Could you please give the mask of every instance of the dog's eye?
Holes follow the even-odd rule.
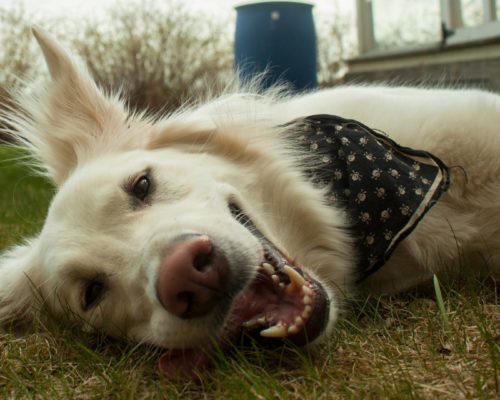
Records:
[[[150,192],[151,185],[149,176],[146,174],[140,177],[135,183],[132,189],[132,195],[143,202]]]
[[[231,201],[228,205],[229,210],[231,213],[235,218],[242,212],[240,208],[236,203],[232,202]]]
[[[232,215],[237,221],[243,225],[247,225],[250,223],[250,219],[236,203],[232,202],[231,201],[228,205],[230,211]]]
[[[82,309],[86,311],[97,304],[102,298],[105,291],[105,286],[103,282],[99,280],[91,280],[86,283],[84,290]]]

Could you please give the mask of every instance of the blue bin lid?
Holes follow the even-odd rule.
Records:
[[[296,0],[298,1],[290,0],[277,0],[269,1],[261,0],[259,1],[244,1],[240,3],[236,4],[234,8],[237,10],[238,8],[262,4],[271,5],[275,3],[286,3],[302,5],[313,7],[316,6],[314,2],[307,2]]]

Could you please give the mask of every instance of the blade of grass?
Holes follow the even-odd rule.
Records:
[[[449,331],[450,333],[450,323],[447,312],[445,306],[439,281],[439,280],[435,274],[433,277],[433,284],[435,292],[437,304],[439,309],[444,331],[448,333]]]

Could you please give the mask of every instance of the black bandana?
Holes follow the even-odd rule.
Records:
[[[346,210],[347,216],[354,232],[358,253],[359,281],[363,280],[384,265],[400,241],[409,235],[425,214],[449,187],[448,167],[438,158],[427,152],[402,147],[384,135],[375,131],[356,121],[328,115],[318,115],[304,118],[302,134],[300,140],[307,150],[318,153],[319,163],[307,172],[315,184],[329,186],[328,199],[329,203]]]

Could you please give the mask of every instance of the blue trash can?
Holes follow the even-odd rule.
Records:
[[[268,72],[263,82],[264,87],[268,87],[277,82],[288,82],[294,90],[304,90],[311,89],[317,86],[317,55],[316,36],[312,11],[313,5],[308,3],[271,1],[269,2],[259,2],[247,4],[236,7],[237,15],[235,38],[235,63],[241,77],[245,79],[264,71]]]

